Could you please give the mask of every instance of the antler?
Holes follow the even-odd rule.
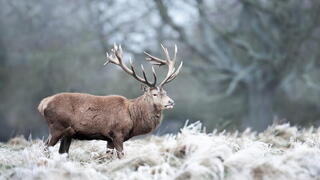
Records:
[[[123,52],[120,44],[118,47],[115,43],[114,46],[111,50],[112,54],[110,55],[107,53],[106,52],[107,60],[104,64],[105,65],[109,64],[107,63],[112,63],[119,66],[127,73],[132,76],[137,80],[149,86],[150,87],[155,87],[157,79],[155,71],[153,67],[152,65],[152,69],[154,80],[154,82],[152,83],[147,80],[146,73],[145,73],[143,65],[141,65],[142,72],[143,74],[143,78],[137,75],[131,59],[130,60],[130,68],[127,67],[123,62]]]
[[[171,59],[167,48],[165,48],[161,43],[161,46],[165,54],[166,58],[166,60],[155,57],[146,52],[144,52],[148,57],[145,59],[151,62],[152,64],[162,66],[162,65],[166,65],[168,66],[168,70],[167,74],[165,78],[159,85],[159,87],[161,87],[165,84],[170,82],[175,79],[179,72],[183,64],[183,62],[182,60],[180,64],[177,69],[177,71],[174,66],[176,61],[177,47],[175,44],[174,55],[174,56],[172,60]]]

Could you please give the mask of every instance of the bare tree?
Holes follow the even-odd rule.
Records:
[[[155,4],[157,8],[162,21],[168,25],[179,34],[179,40],[183,43],[206,64],[217,71],[229,77],[229,84],[226,90],[227,95],[233,94],[240,83],[246,88],[248,113],[248,117],[244,122],[244,126],[252,126],[254,129],[261,130],[271,124],[274,113],[273,109],[275,94],[288,76],[297,73],[302,66],[309,60],[302,51],[303,48],[314,32],[319,26],[320,3],[316,1],[300,1],[296,0],[280,1],[233,0],[233,1],[220,3],[216,0],[214,3],[202,0],[187,2],[197,10],[197,26],[196,31],[187,25],[181,25],[175,22],[175,17],[170,15],[170,10],[169,6],[174,6],[161,0],[155,0]],[[185,64],[194,67],[192,63]],[[199,38],[195,39],[195,32]]]

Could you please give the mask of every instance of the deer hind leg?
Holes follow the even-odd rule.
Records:
[[[51,136],[49,140],[48,139],[47,147],[56,145],[57,141],[58,142],[62,135],[60,132],[56,132],[49,135],[50,136]]]
[[[69,152],[70,144],[71,146],[72,138],[69,136],[65,136],[61,139],[59,151],[60,154],[67,153]]]
[[[46,144],[47,147],[56,145],[57,143],[61,138],[64,134],[64,130],[62,129],[66,129],[61,126],[62,125],[57,124],[53,124],[49,126],[49,135],[48,140]]]
[[[46,148],[48,146],[49,142],[52,137],[50,133],[46,141],[45,142]]]
[[[49,152],[48,147],[49,142],[52,137],[50,133],[46,141],[45,142],[44,152],[47,153]],[[48,153],[47,155],[49,156]]]
[[[72,141],[72,135],[76,134],[75,133],[74,129],[70,127],[69,127],[65,129],[64,129],[62,133],[63,134],[60,145],[59,152],[60,154],[64,153],[68,153],[69,152],[69,148]]]

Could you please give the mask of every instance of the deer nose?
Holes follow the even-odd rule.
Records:
[[[169,100],[169,102],[168,103],[172,105],[174,105],[174,101],[173,100]]]

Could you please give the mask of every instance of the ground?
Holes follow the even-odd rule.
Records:
[[[14,138],[7,143],[0,144],[0,179],[44,179],[48,180],[63,179],[179,179],[241,179],[299,179],[303,180],[312,179],[320,179],[320,129],[313,128],[305,129],[299,129],[288,124],[276,125],[271,126],[265,131],[259,134],[248,130],[241,133],[214,132],[210,133],[205,133],[200,122],[185,126],[177,135],[151,136],[139,139],[127,141],[124,146],[125,156],[121,159],[105,156],[106,143],[102,141],[74,141],[71,146],[69,156],[58,154],[58,145],[49,149],[49,153],[44,151],[44,144],[42,140],[27,140],[21,137]]]

